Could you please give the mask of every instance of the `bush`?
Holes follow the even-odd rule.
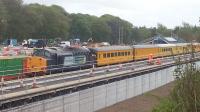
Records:
[[[179,68],[175,70],[176,72],[177,80],[174,82],[176,83],[174,88],[169,99],[165,99],[152,111],[155,112],[200,112],[200,70],[196,67],[194,63],[191,64],[187,64],[185,67]]]
[[[176,103],[170,98],[164,98],[166,99],[162,99],[159,105],[158,107],[157,105],[156,109],[155,107],[152,112],[173,112],[174,107],[175,109]]]

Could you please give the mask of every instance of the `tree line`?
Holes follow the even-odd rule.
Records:
[[[126,44],[130,44],[134,42],[132,41],[138,42],[148,38],[153,37],[157,35],[168,36],[177,36],[185,39],[190,41],[195,40],[200,41],[200,26],[193,26],[187,23],[183,23],[183,25],[175,27],[174,29],[170,29],[163,25],[159,24],[155,27],[148,28],[144,26],[142,27],[135,26],[131,23],[118,17],[107,14],[103,15],[99,17],[86,14],[71,14],[67,12],[61,7],[56,5],[48,6],[43,5],[39,4],[24,4],[22,0],[0,0],[0,41],[9,38],[15,38],[21,40],[30,38],[49,39],[61,38],[64,40],[68,40],[74,38],[79,38],[83,41],[87,41],[89,38],[93,38],[97,42],[107,41],[113,44],[123,43]]]

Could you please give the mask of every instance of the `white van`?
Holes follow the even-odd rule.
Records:
[[[59,45],[59,46],[63,47],[70,46],[70,42],[68,41],[61,41]]]

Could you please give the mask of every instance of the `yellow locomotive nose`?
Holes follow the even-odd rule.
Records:
[[[46,69],[45,69],[47,65],[47,63],[46,59],[42,58],[43,57],[32,56],[31,57],[27,57],[24,61],[24,65],[27,65],[25,66],[24,67],[25,73],[23,74],[27,74],[40,73],[46,73]]]

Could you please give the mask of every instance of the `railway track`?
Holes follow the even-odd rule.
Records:
[[[119,65],[114,65],[101,67],[89,69],[82,70],[70,72],[55,74],[45,76],[41,76],[32,78],[27,78],[22,80],[6,81],[2,86],[1,84],[0,95],[0,99],[4,99],[5,95],[10,94],[18,93],[23,92],[28,93],[28,91],[36,89],[32,87],[34,82],[37,86],[37,88],[44,88],[48,89],[49,86],[51,86],[67,83],[65,82],[79,81],[92,78],[105,76],[111,74],[122,72],[131,71],[138,71],[142,70],[146,68],[149,68],[154,65],[149,65],[147,61],[145,60],[143,61],[139,61],[121,64]],[[182,55],[171,57],[166,57],[161,59],[161,61],[163,64],[168,63],[175,63],[175,60],[179,58],[177,57],[181,57],[182,60],[186,60],[192,56],[188,54],[186,55]],[[195,55],[200,56],[199,52]],[[22,82],[23,80],[23,84],[22,86]]]
[[[57,82],[61,82],[71,80],[76,80],[81,79],[85,77],[91,77],[92,74],[96,76],[97,75],[103,75],[108,72],[110,73],[122,71],[132,69],[134,68],[135,69],[142,67],[149,66],[147,61],[145,60],[143,61],[139,61],[127,63],[122,64],[118,65],[113,65],[101,67],[89,69],[82,70],[70,72],[54,74],[50,75],[36,77],[30,78],[21,79],[17,80],[3,82],[3,84],[1,81],[1,86],[2,86],[0,90],[5,92],[6,93],[10,91],[14,92],[13,89],[18,89],[23,87],[24,88],[25,88],[32,85],[34,80],[36,81],[38,85],[39,85],[45,86],[45,82],[47,86],[49,84],[54,84],[50,82],[52,82],[56,83]],[[162,63],[173,61],[175,60],[171,57],[166,57],[161,59]],[[182,56],[180,57],[185,57],[187,58],[191,55],[186,55],[188,56]],[[174,58],[176,58],[176,60],[178,56],[175,56]],[[91,71],[92,69],[92,73]],[[64,81],[61,81],[62,80]]]

